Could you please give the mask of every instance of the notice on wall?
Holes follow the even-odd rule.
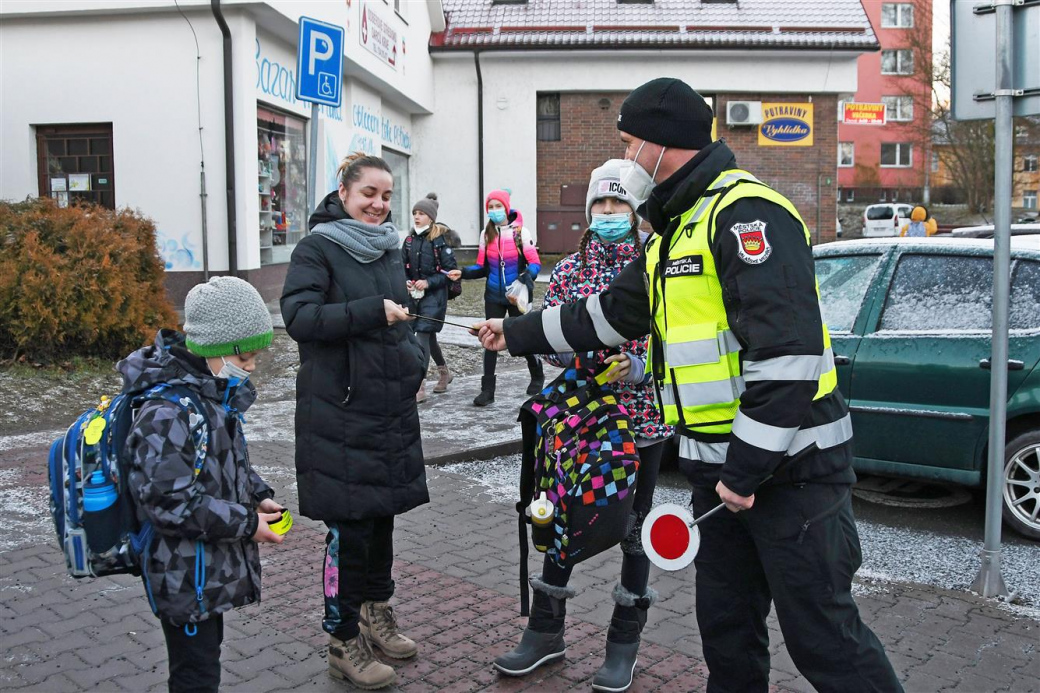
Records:
[[[67,191],[67,186],[66,179],[63,177],[52,177],[50,180],[50,188],[52,192]]]
[[[758,146],[813,146],[813,103],[762,103],[763,123],[759,126],[758,139]]]
[[[371,3],[365,3],[362,7],[362,16],[360,24],[361,45],[371,52],[387,65],[396,70],[398,50],[397,46],[398,38],[397,31],[372,8]]]
[[[870,125],[884,125],[886,121],[886,108],[884,103],[865,103],[845,102],[842,115],[842,123],[847,124]]]
[[[91,189],[90,182],[90,174],[69,174],[68,179],[68,189],[71,191],[88,191]]]

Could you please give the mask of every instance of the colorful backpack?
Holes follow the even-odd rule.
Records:
[[[606,383],[605,372],[597,375],[583,364],[584,357],[577,357],[574,366],[567,369],[539,394],[527,401],[520,410],[523,441],[523,455],[520,483],[520,499],[516,507],[519,514],[521,598],[521,614],[528,615],[527,555],[528,543],[526,525],[532,523],[528,511],[530,504],[544,493],[554,507],[551,535],[541,547],[536,540],[535,545],[561,567],[573,566],[620,543],[627,533],[632,509],[639,459],[634,437],[634,429],[626,409]]]
[[[209,441],[209,431],[203,407],[193,392],[182,386],[160,384],[142,392],[124,392],[112,399],[103,397],[98,407],[83,413],[51,447],[48,464],[50,487],[50,507],[58,540],[65,554],[68,573],[76,578],[127,573],[139,576],[145,553],[150,545],[154,530],[150,523],[138,523],[128,483],[132,462],[126,453],[126,441],[137,413],[143,403],[149,400],[167,400],[187,411],[196,452],[194,472],[197,478],[205,460]]]

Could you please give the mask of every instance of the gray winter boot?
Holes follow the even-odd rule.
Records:
[[[616,603],[610,626],[608,630],[605,661],[593,677],[592,690],[615,693],[627,690],[632,685],[640,642],[640,635],[647,619],[647,610],[657,598],[657,592],[648,588],[645,595],[639,597],[626,589],[619,583],[615,588],[613,595]]]
[[[534,593],[528,625],[523,634],[520,642],[514,650],[500,656],[494,660],[494,667],[507,676],[523,676],[543,665],[562,658],[566,655],[566,645],[564,638],[566,607],[566,599],[577,594],[572,588],[551,586],[545,583],[539,578],[532,578],[530,582]]]

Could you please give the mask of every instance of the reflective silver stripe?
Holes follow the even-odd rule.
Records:
[[[700,221],[711,205],[715,200],[714,196],[710,197],[703,197],[695,208],[693,214],[690,219],[691,223]]]
[[[745,389],[744,379],[739,377],[722,380],[698,383],[688,383],[678,385],[679,395],[683,406],[698,406],[729,403],[737,400]],[[669,383],[661,385],[662,404],[666,406],[679,406],[674,397],[674,385]]]
[[[574,350],[567,342],[563,334],[561,320],[562,315],[560,307],[553,307],[542,310],[542,328],[546,338],[554,352],[558,353],[573,352]]]
[[[747,416],[741,411],[737,411],[732,427],[732,434],[743,441],[757,448],[768,450],[774,452],[783,452],[787,450],[793,439],[799,431],[798,427],[788,428],[782,428],[762,423]]]
[[[729,330],[725,330],[719,333],[720,351],[725,354],[732,353],[736,353],[741,350],[741,346],[735,334]]]
[[[679,437],[679,457],[686,460],[699,461],[715,464],[721,464],[725,462],[729,446],[729,442],[707,443],[683,436]]]
[[[628,340],[614,329],[609,323],[604,315],[600,301],[600,294],[594,294],[587,299],[586,307],[592,319],[594,328],[598,339],[604,344],[608,346],[615,346],[623,344]]]
[[[817,381],[822,373],[831,369],[827,367],[828,362],[833,368],[833,353],[831,349],[827,349],[822,356],[811,356],[807,355],[799,356],[793,355],[777,357],[761,361],[744,361],[744,377],[748,382],[761,381]]]
[[[787,449],[787,453],[792,455],[814,444],[822,450],[840,445],[851,439],[853,435],[851,415],[848,414],[840,420],[818,426],[801,430],[796,434]]]
[[[751,174],[743,172],[728,173],[720,180],[709,188],[709,190],[718,190],[729,186],[739,180],[746,180],[757,181],[757,179]]]
[[[697,340],[677,343],[669,342],[665,344],[666,360],[670,367],[678,367],[703,364],[717,363],[720,357],[718,340],[712,337],[711,339]]]

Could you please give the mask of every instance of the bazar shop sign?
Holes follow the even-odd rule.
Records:
[[[759,127],[758,146],[813,146],[813,103],[763,103],[763,122]]]
[[[361,44],[386,64],[396,70],[397,56],[397,32],[390,24],[383,19],[365,3],[362,7],[362,15],[360,27]]]
[[[847,124],[870,125],[885,125],[886,121],[886,111],[885,104],[881,103],[866,103],[844,102],[842,123]]]

